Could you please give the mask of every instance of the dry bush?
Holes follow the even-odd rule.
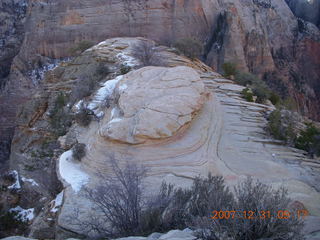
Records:
[[[301,231],[303,226],[303,222],[295,216],[292,216],[288,219],[281,219],[277,217],[277,212],[288,210],[290,200],[287,196],[287,190],[283,188],[276,190],[272,189],[271,187],[260,182],[252,180],[252,178],[249,178],[235,187],[234,202],[232,208],[236,213],[234,219],[217,219],[210,221],[202,218],[202,238],[208,240],[222,240],[226,239],[239,240],[264,239],[273,239],[294,240],[303,239]],[[245,211],[249,214],[249,211],[255,212],[250,219],[248,214],[247,213],[247,218],[243,218],[244,212]],[[265,213],[266,211],[270,211],[270,218]]]
[[[102,237],[121,237],[133,235],[146,235],[156,231],[163,232],[173,229],[189,227],[194,229],[203,240],[223,240],[228,239],[237,240],[270,239],[296,240],[301,239],[302,222],[298,218],[282,219],[273,216],[280,210],[287,210],[290,200],[285,189],[275,190],[268,186],[250,178],[235,187],[235,195],[228,189],[222,177],[210,175],[206,178],[197,177],[194,181],[192,187],[188,189],[176,188],[172,185],[163,183],[158,194],[147,201],[143,199],[144,194],[142,185],[146,172],[145,168],[134,164],[127,163],[124,168],[120,168],[117,162],[113,160],[112,164],[113,176],[102,176],[101,185],[95,189],[86,189],[87,196],[96,206],[101,215],[93,215],[87,220],[81,222],[79,226],[87,231],[89,236],[91,232]],[[236,217],[227,219],[210,219],[211,213],[215,211],[236,211]],[[244,211],[255,211],[256,217],[252,219],[244,219],[238,218]],[[269,211],[274,215],[269,218],[262,219],[262,211]]]
[[[109,175],[104,174],[100,174],[101,178],[101,185],[94,189],[85,189],[87,198],[92,201],[101,213],[99,217],[92,215],[86,222],[85,220],[77,224],[90,235],[91,234],[102,237],[113,237],[134,235],[138,233],[139,231],[141,220],[143,204],[142,191],[142,181],[146,174],[146,169],[142,166],[127,162],[125,166],[121,168],[116,160],[111,160],[111,166],[113,174]]]
[[[80,108],[76,114],[75,115],[75,120],[80,126],[87,127],[90,123],[94,114],[91,110],[87,108],[82,104],[81,103]]]
[[[181,53],[188,57],[193,59],[198,58],[200,57],[203,51],[203,46],[201,42],[195,39],[191,38],[185,38],[178,40],[174,45],[174,47],[178,49]]]
[[[77,160],[80,161],[81,161],[81,160],[86,154],[86,145],[82,143],[77,143],[77,145],[76,143],[72,149],[72,157]]]
[[[95,77],[87,75],[88,74],[84,74],[80,76],[76,84],[72,89],[72,91],[70,99],[72,104],[84,98],[85,97],[90,96],[93,92],[98,82],[98,78],[97,80]]]
[[[70,47],[69,52],[73,55],[78,55],[85,51],[86,50],[92,47],[94,44],[93,42],[85,40],[81,41],[77,43],[71,48]]]
[[[134,45],[132,48],[132,56],[137,59],[141,62],[142,67],[147,66],[162,66],[163,64],[163,60],[161,59],[161,55],[154,43],[146,41],[140,41],[139,43]]]

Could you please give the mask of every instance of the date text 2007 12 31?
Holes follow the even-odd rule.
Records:
[[[301,219],[303,219],[310,214],[307,210],[295,210],[297,211],[280,210],[275,212],[267,211],[218,211],[214,210],[216,211],[212,211],[212,216],[209,218],[214,219],[248,219],[248,220],[257,218],[264,219],[272,218],[283,219],[296,218]]]

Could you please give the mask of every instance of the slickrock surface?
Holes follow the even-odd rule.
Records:
[[[295,201],[301,202],[311,215],[320,216],[320,190],[317,183],[320,179],[320,164],[315,160],[308,159],[301,151],[283,146],[277,141],[270,139],[265,133],[264,129],[266,125],[265,114],[275,108],[269,106],[247,102],[239,96],[243,87],[235,84],[231,80],[223,79],[214,72],[202,71],[198,69],[196,73],[191,69],[184,67],[170,68],[147,67],[127,74],[118,81],[113,94],[118,97],[118,102],[113,106],[104,109],[104,118],[99,122],[92,123],[87,131],[79,130],[77,137],[78,141],[87,144],[87,155],[82,161],[82,171],[90,176],[90,181],[86,186],[94,187],[98,183],[97,172],[110,173],[109,161],[114,158],[123,163],[130,161],[143,164],[150,169],[147,188],[150,193],[157,189],[163,180],[174,183],[178,186],[189,186],[193,177],[200,175],[205,176],[210,172],[214,174],[224,176],[228,184],[232,186],[247,176],[252,176],[276,187],[283,186],[288,187],[290,196]],[[156,102],[155,107],[169,109],[176,114],[184,115],[184,110],[197,109],[197,113],[183,128],[179,125],[167,134],[154,134],[164,131],[163,125],[168,123],[173,119],[167,118],[167,109],[164,116],[153,113],[146,117],[145,123],[130,118],[139,119],[145,110],[145,106],[150,104],[150,99]],[[78,206],[83,210],[80,219],[86,217],[87,211],[92,211],[90,204],[83,198],[79,198],[82,192],[75,193],[73,189],[68,186],[64,204],[59,217],[59,225],[65,228],[70,229],[70,221],[66,219],[72,212],[73,207]],[[195,104],[196,108],[190,108],[190,101],[180,101],[181,92],[189,92],[193,87],[195,91],[194,97],[202,104]],[[175,84],[183,82],[181,78],[190,83],[193,78],[193,85],[182,89]],[[202,109],[203,88],[199,81],[197,74],[200,74],[206,92]],[[135,131],[138,127],[144,129],[143,138]],[[167,81],[163,81],[163,76],[174,80],[170,86]],[[166,97],[169,93],[177,96],[166,102]],[[159,89],[167,89],[163,92],[159,95]],[[80,230],[71,227],[74,232]],[[184,77],[187,72],[188,77]]]
[[[45,217],[36,219],[33,223],[44,222],[46,227],[32,226],[34,237],[50,229],[58,239],[63,239],[69,231],[82,232],[79,228],[73,224],[75,207],[80,209],[79,219],[86,219],[89,212],[94,211],[92,204],[83,196],[83,186],[94,188],[100,181],[96,172],[111,173],[110,159],[118,159],[121,165],[128,161],[144,164],[149,169],[146,190],[150,194],[158,189],[163,180],[184,187],[190,186],[193,178],[198,175],[205,176],[210,172],[224,176],[227,182],[231,186],[248,176],[252,176],[277,187],[281,185],[288,187],[291,198],[309,210],[314,222],[320,217],[320,196],[319,181],[320,165],[318,161],[307,158],[303,152],[283,146],[278,142],[269,138],[263,130],[266,125],[265,114],[273,109],[269,106],[247,102],[240,97],[242,87],[222,77],[207,66],[198,61],[193,61],[175,54],[168,48],[158,47],[161,55],[167,62],[167,67],[149,67],[133,70],[125,75],[121,75],[119,69],[122,63],[130,65],[134,68],[140,62],[133,58],[131,52],[133,44],[147,40],[140,38],[118,38],[107,40],[88,50],[72,61],[63,64],[46,75],[44,90],[35,95],[22,112],[19,128],[15,134],[11,157],[12,169],[16,169],[23,178],[34,179],[40,187],[30,189],[43,192],[55,182],[47,177],[54,171],[57,164],[57,173],[64,187],[62,206],[55,212],[57,229],[52,227]],[[111,72],[100,80],[100,87],[89,97],[84,98],[83,102],[99,116],[87,127],[81,127],[74,123],[65,137],[60,138],[64,154],[61,149],[48,159],[40,160],[32,156],[34,150],[42,150],[43,143],[51,138],[48,114],[59,92],[68,93],[77,82],[82,81],[81,77],[85,72],[89,77],[95,75],[100,64],[107,65]],[[77,142],[86,144],[86,155],[80,162],[72,159],[70,147]],[[61,189],[45,194],[49,202],[56,197]],[[319,227],[309,225],[312,232],[320,232]],[[24,208],[32,208],[35,201],[29,201]],[[149,113],[149,108],[156,111]]]
[[[204,100],[204,85],[201,80],[199,74],[194,70],[187,67],[161,68],[147,67],[130,73],[124,76],[119,82],[115,90],[118,94],[118,104],[112,110],[112,117],[111,121],[101,127],[101,135],[107,138],[127,143],[143,143],[149,139],[160,139],[174,136],[177,131],[191,121],[194,116],[202,107]]]
[[[116,1],[106,0],[52,0],[48,1],[32,0],[2,0],[0,4],[0,19],[3,23],[0,32],[0,78],[5,77],[0,82],[6,82],[6,86],[0,90],[0,142],[0,162],[6,162],[9,157],[11,138],[15,128],[17,108],[30,97],[30,93],[39,87],[43,81],[42,72],[58,59],[72,56],[71,49],[86,41],[96,43],[108,38],[117,37],[140,36],[147,37],[165,45],[173,45],[177,40],[191,36],[198,39],[204,46],[203,58],[208,65],[221,72],[223,62],[235,62],[241,70],[253,72],[263,78],[284,95],[288,94],[296,100],[301,111],[313,119],[320,119],[320,87],[318,79],[320,78],[320,36],[319,29],[312,24],[298,21],[284,0],[187,0],[120,0]],[[315,9],[306,11],[311,14]]]

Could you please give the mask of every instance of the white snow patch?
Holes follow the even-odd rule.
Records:
[[[70,184],[74,191],[77,192],[81,189],[81,187],[87,183],[88,183],[89,177],[88,175],[81,170],[81,166],[80,163],[77,163],[73,161],[72,156],[72,150],[70,150],[65,152],[60,156],[59,163],[59,171],[60,175],[66,182]]]
[[[116,108],[113,108],[111,111],[111,119],[113,119],[117,112]]]
[[[107,123],[109,124],[122,121],[123,120],[119,118],[115,118],[110,121]]]
[[[119,60],[123,62],[123,64],[124,64],[130,67],[134,67],[140,64],[138,62],[136,59],[129,55],[123,52],[122,52],[116,55]]]
[[[127,89],[129,87],[125,84],[122,84],[119,88],[120,91],[123,91]]]
[[[96,117],[100,119],[102,119],[104,115],[104,113],[105,112],[101,111],[97,113],[96,112]]]
[[[8,189],[21,189],[21,185],[20,185],[18,172],[15,170],[14,170],[9,174],[12,174],[15,179],[15,183],[8,187]]]
[[[53,201],[50,202],[51,206],[53,206],[51,210],[51,212],[55,213],[56,212],[58,211],[62,204],[63,200],[63,192],[65,191],[63,191],[59,193]]]
[[[39,185],[35,180],[26,178],[24,177],[23,177],[20,179],[24,182],[28,182],[31,183],[32,186],[39,186]]]
[[[24,209],[19,206],[18,206],[14,208],[12,208],[8,211],[13,212],[17,214],[17,218],[22,219],[20,220],[24,222],[28,222],[32,220],[33,220],[34,216],[34,208],[26,209]]]
[[[89,103],[88,108],[91,110],[97,109],[103,102],[106,99],[111,96],[114,90],[116,85],[123,77],[123,75],[121,75],[116,78],[115,79],[106,81],[103,85],[97,92],[93,98],[93,100]]]
[[[67,62],[71,60],[71,58],[65,58],[63,59],[50,59],[49,62],[38,68],[32,70],[27,73],[31,79],[34,85],[37,86],[41,81],[44,77],[46,72],[47,72],[56,68],[59,64],[63,62]]]
[[[78,101],[75,105],[74,105],[76,109],[76,110],[80,110],[81,104],[83,104],[83,100]]]

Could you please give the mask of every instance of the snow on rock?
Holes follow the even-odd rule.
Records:
[[[126,65],[130,67],[134,67],[140,64],[138,62],[136,59],[129,55],[124,52],[122,52],[116,55],[120,61],[122,61],[124,65]]]
[[[24,182],[28,182],[33,186],[39,186],[39,185],[35,180],[26,178],[24,177],[23,177],[20,179]]]
[[[114,90],[116,85],[123,77],[123,75],[121,75],[115,78],[116,79],[106,81],[103,85],[97,92],[94,96],[92,100],[89,104],[88,107],[90,110],[94,110],[98,108],[104,101],[106,99],[111,96]]]
[[[121,92],[127,89],[128,86],[125,84],[123,84],[119,86],[119,91],[121,91]]]
[[[52,207],[51,212],[56,213],[58,211],[61,206],[63,202],[63,195],[64,191],[63,191],[59,193],[54,200],[52,200],[50,204]]]
[[[15,179],[15,181],[12,185],[7,188],[9,189],[21,189],[21,185],[20,185],[18,172],[15,170],[14,170],[9,174],[12,174]]]
[[[34,85],[38,85],[42,79],[43,79],[46,72],[55,69],[60,63],[65,62],[67,62],[71,60],[71,58],[65,58],[63,59],[49,59],[48,63],[46,64],[44,64],[40,67],[32,70],[27,73],[28,75],[31,79]]]
[[[8,211],[16,213],[16,218],[19,219],[24,222],[29,222],[33,220],[34,216],[34,208],[26,209],[24,209],[19,206],[18,206],[14,208],[12,208]]]
[[[81,100],[77,102],[74,106],[76,110],[76,111],[80,110],[81,106],[84,102],[85,101]]]
[[[59,163],[59,172],[61,177],[68,183],[69,183],[74,191],[77,192],[81,189],[81,187],[87,183],[89,179],[89,176],[81,170],[81,164],[79,163],[74,162],[72,158],[72,150],[70,150],[65,152],[60,156]]]
[[[122,121],[123,120],[119,118],[115,118],[110,121],[107,123],[109,124]]]

